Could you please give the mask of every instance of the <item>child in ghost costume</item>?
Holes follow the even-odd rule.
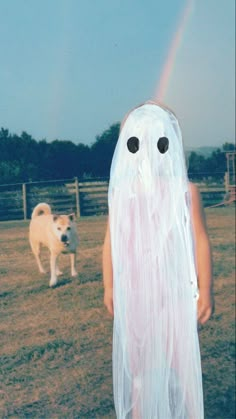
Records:
[[[103,251],[104,302],[109,312],[114,315],[113,334],[113,384],[116,415],[118,419],[200,419],[204,417],[203,409],[202,378],[197,326],[197,320],[203,324],[209,319],[212,311],[212,284],[210,247],[198,191],[195,185],[188,182],[180,128],[176,117],[170,110],[152,102],[148,102],[132,110],[123,122],[112,162],[108,195],[109,207],[109,217]]]

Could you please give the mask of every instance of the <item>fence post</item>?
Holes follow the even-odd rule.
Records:
[[[81,216],[80,211],[80,203],[79,188],[79,184],[77,176],[75,179],[75,188],[76,204],[76,213],[77,217],[80,217]]]
[[[224,179],[224,184],[226,193],[229,192],[229,172],[225,172]]]
[[[28,219],[27,218],[27,198],[26,185],[24,182],[22,185],[23,204],[23,208],[24,220]]]

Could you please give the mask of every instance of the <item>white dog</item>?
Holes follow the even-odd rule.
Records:
[[[69,253],[71,260],[71,275],[76,277],[77,273],[75,267],[76,249],[78,245],[78,240],[75,222],[75,218],[74,214],[66,215],[54,215],[51,213],[51,209],[49,205],[45,203],[40,203],[34,208],[31,219],[29,231],[29,238],[31,247],[41,273],[46,273],[39,258],[40,254],[40,246],[41,244],[47,247],[50,251],[50,262],[51,276],[49,286],[54,287],[57,283],[57,275],[61,274],[58,268],[57,263],[58,256],[62,253]]]

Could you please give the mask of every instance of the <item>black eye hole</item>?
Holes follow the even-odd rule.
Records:
[[[160,137],[157,143],[158,150],[163,154],[168,150],[169,146],[169,141],[167,137]]]
[[[132,153],[136,153],[139,149],[139,139],[136,137],[130,137],[127,142],[127,146],[129,151]]]

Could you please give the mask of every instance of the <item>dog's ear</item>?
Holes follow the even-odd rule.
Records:
[[[70,220],[71,221],[75,221],[75,214],[73,213],[71,214],[69,214],[68,217]]]
[[[53,215],[53,221],[55,222],[59,217],[59,215]]]

